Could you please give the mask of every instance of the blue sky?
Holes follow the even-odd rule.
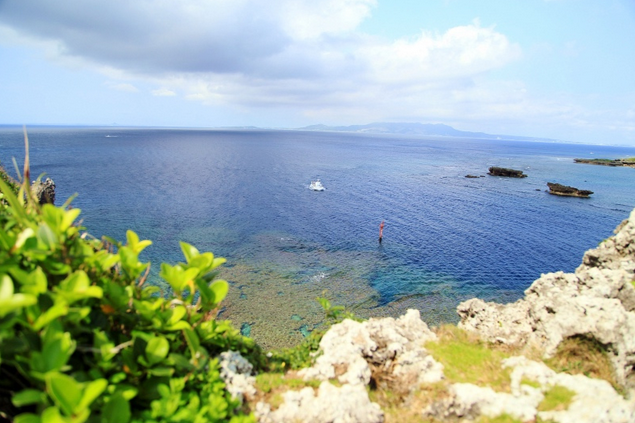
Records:
[[[564,141],[635,146],[635,0],[274,0],[55,0],[0,0],[0,124],[55,124],[198,127],[253,126],[280,128],[297,127],[321,123],[329,125],[363,124],[378,121],[444,123],[463,130],[559,139]]]

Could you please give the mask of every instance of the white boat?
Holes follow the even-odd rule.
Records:
[[[325,189],[320,180],[318,179],[316,180],[311,182],[309,188],[314,191],[324,191]]]

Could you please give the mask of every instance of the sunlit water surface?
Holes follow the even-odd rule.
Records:
[[[179,239],[228,259],[221,275],[232,285],[221,315],[267,347],[291,346],[322,323],[324,315],[315,298],[322,295],[362,316],[398,316],[408,308],[418,308],[427,323],[456,322],[456,304],[474,296],[501,302],[515,301],[540,274],[561,270],[571,273],[580,263],[584,251],[598,245],[635,208],[635,169],[574,164],[573,157],[614,158],[635,156],[634,148],[489,140],[410,137],[287,131],[234,131],[143,129],[30,128],[32,174],[47,173],[57,184],[57,205],[76,192],[75,207],[81,208],[85,226],[93,236],[108,235],[124,241],[127,228],[154,242],[142,258],[152,261],[152,282],[158,283],[159,262],[182,262]],[[25,152],[20,128],[0,129],[0,162],[11,171],[11,156],[21,163]],[[595,191],[590,199],[557,197],[545,193],[547,181]],[[523,170],[529,177],[516,179],[487,176],[490,165]],[[327,189],[323,192],[310,191],[307,185],[319,177]],[[378,226],[385,220],[383,244],[378,244]],[[474,179],[464,178],[468,174],[486,176]]]

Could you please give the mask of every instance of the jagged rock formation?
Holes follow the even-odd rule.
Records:
[[[481,415],[493,418],[505,414],[524,422],[535,421],[537,417],[542,421],[570,422],[574,423],[585,422],[599,422],[630,423],[635,417],[635,409],[632,401],[626,401],[604,380],[593,379],[582,375],[572,375],[554,372],[543,363],[532,361],[521,356],[510,358],[504,361],[503,366],[512,369],[511,380],[511,393],[496,392],[490,388],[464,383],[453,384],[450,388],[450,396],[434,402],[423,411],[424,416],[442,420],[475,419]],[[570,405],[565,410],[538,411],[538,406],[545,397],[545,393],[555,386],[563,387],[575,394]],[[535,386],[526,383],[533,382]]]
[[[54,204],[55,200],[55,188],[56,186],[53,180],[47,177],[45,181],[38,180],[33,182],[31,188],[33,194],[40,204]]]
[[[384,421],[384,415],[379,405],[370,401],[365,386],[359,384],[355,385],[347,384],[337,387],[328,382],[322,382],[316,394],[310,386],[298,391],[288,391],[283,394],[284,403],[275,411],[271,411],[269,404],[260,401],[256,407],[255,413],[260,423],[289,422],[322,422],[361,423],[366,422],[371,423]]]
[[[571,196],[575,197],[588,198],[594,192],[587,190],[580,190],[576,188],[569,186],[562,185],[557,183],[547,183],[549,190],[548,192],[553,195],[564,196]]]
[[[486,303],[479,299],[472,299],[460,304],[457,309],[461,319],[459,327],[479,333],[482,338],[495,342],[527,344],[534,343],[544,349],[546,357],[554,354],[559,343],[566,338],[576,336],[586,336],[597,340],[609,349],[618,382],[631,388],[635,387],[635,289],[635,210],[616,230],[614,236],[604,241],[596,248],[586,252],[582,263],[574,273],[555,272],[543,275],[525,291],[525,298],[511,304]]]
[[[417,412],[424,418],[433,418],[440,421],[475,420],[482,416],[492,418],[506,415],[523,422],[535,421],[628,423],[635,421],[635,250],[635,209],[615,231],[615,236],[603,241],[598,248],[586,252],[581,266],[572,274],[559,272],[543,275],[525,291],[525,298],[512,304],[504,305],[473,299],[460,304],[457,309],[461,317],[460,328],[478,333],[482,338],[497,343],[532,344],[542,348],[546,356],[553,354],[561,341],[572,336],[588,336],[607,346],[616,371],[617,381],[630,390],[626,400],[606,381],[585,376],[554,372],[543,363],[518,356],[503,360],[501,367],[511,369],[511,389],[507,392],[498,392],[490,388],[467,383],[446,383],[444,393],[432,399]],[[305,378],[323,380],[318,390],[308,387],[298,391],[288,391],[282,395],[284,402],[275,410],[263,400],[254,407],[259,422],[384,422],[384,414],[378,405],[369,399],[366,387],[372,379],[376,386],[383,382],[390,388],[412,393],[423,385],[444,381],[443,366],[434,359],[425,348],[425,342],[438,339],[420,319],[418,311],[410,310],[399,319],[371,319],[363,323],[347,320],[332,326],[320,343],[320,354],[313,366],[298,373]],[[572,395],[568,406],[543,409],[539,406],[554,387],[568,390]],[[342,386],[334,386],[328,381],[335,381]]]
[[[585,159],[577,158],[573,160],[575,163],[579,163],[596,165],[600,165],[614,167],[631,167],[635,168],[635,158],[621,159]]]
[[[369,401],[366,386],[370,383],[372,374],[383,374],[391,384],[415,390],[421,383],[437,382],[443,378],[442,365],[435,361],[422,346],[427,340],[435,340],[436,336],[420,318],[419,310],[410,310],[398,319],[389,318],[369,320],[361,323],[348,319],[331,327],[320,342],[321,354],[311,368],[300,370],[299,375],[306,379],[323,380],[316,397],[310,387],[296,393],[285,393],[285,403],[273,413],[265,403],[257,406],[256,414],[260,422],[290,422],[294,421],[313,422],[382,422],[384,418],[379,405]],[[339,389],[326,381],[336,379],[343,384]],[[342,410],[340,417],[334,418],[333,405]]]
[[[528,176],[522,172],[524,171],[505,168],[497,167],[490,167],[488,174],[494,176],[514,177],[519,178],[523,178]]]

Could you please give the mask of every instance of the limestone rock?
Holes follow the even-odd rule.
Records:
[[[524,357],[513,357],[504,361],[504,366],[512,368],[511,380],[512,394],[520,396],[522,391],[540,390],[544,393],[554,386],[561,386],[575,393],[571,403],[565,410],[543,411],[537,412],[537,416],[544,421],[554,421],[562,423],[587,422],[624,423],[635,421],[635,402],[633,398],[627,400],[620,396],[607,381],[603,380],[590,378],[583,375],[571,375],[564,373],[557,373],[548,368],[545,364],[529,360]],[[540,388],[535,388],[522,384],[523,379],[540,383]]]
[[[437,381],[442,379],[442,366],[434,361],[422,347],[426,341],[436,339],[436,336],[421,319],[418,310],[408,310],[406,314],[398,319],[389,318],[373,319],[360,323],[348,319],[331,327],[320,342],[321,355],[312,367],[301,371],[299,375],[307,379],[326,380],[336,378],[342,383],[367,385],[371,378],[371,366],[385,372],[394,370],[394,376],[423,381]]]
[[[433,403],[423,410],[423,417],[432,417],[442,420],[468,419],[473,420],[481,416],[493,418],[505,414],[521,421],[535,421],[537,417],[543,421],[553,421],[563,423],[585,422],[624,423],[635,421],[635,403],[633,399],[625,400],[604,380],[593,379],[582,375],[572,375],[554,372],[543,363],[532,361],[521,356],[505,359],[502,366],[511,368],[511,393],[496,392],[490,388],[464,383],[453,384],[449,390],[450,395]],[[538,407],[545,397],[545,393],[555,386],[561,386],[574,393],[571,403],[561,409],[545,411],[538,411]],[[532,387],[525,382],[533,382]]]
[[[254,386],[255,382],[255,377],[251,376],[253,370],[253,366],[246,359],[242,357],[240,353],[235,351],[227,351],[220,354],[220,375],[226,385],[226,389],[234,398],[238,398],[242,402],[245,396],[252,396],[257,392]]]
[[[32,183],[31,189],[40,204],[54,204],[55,200],[55,184],[53,180],[47,177],[46,180],[42,181],[39,180]]]
[[[272,411],[268,403],[260,402],[256,405],[255,415],[260,423],[296,422],[317,423],[379,423],[384,421],[384,415],[379,405],[371,402],[364,386],[360,384],[347,384],[337,387],[328,382],[322,382],[316,394],[312,388],[306,387],[299,391],[288,391],[283,394],[284,403],[276,410]]]
[[[604,241],[596,248],[586,252],[582,263],[574,273],[555,272],[543,275],[525,291],[525,297],[512,304],[503,305],[472,299],[460,304],[457,311],[461,319],[459,327],[479,333],[481,337],[493,342],[516,343],[534,343],[545,349],[546,356],[552,355],[561,341],[566,338],[578,335],[591,337],[606,345],[612,352],[611,357],[619,383],[635,388],[635,373],[633,369],[635,362],[635,289],[632,282],[635,278],[635,209],[628,219],[617,228],[614,236]]]

